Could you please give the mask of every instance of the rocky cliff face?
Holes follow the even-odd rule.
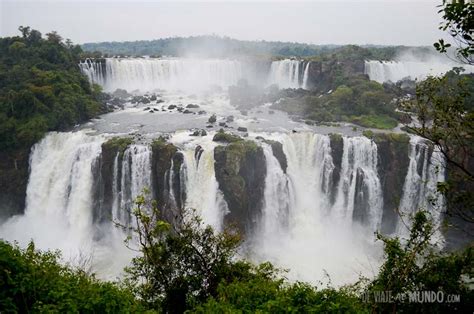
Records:
[[[0,221],[14,215],[22,214],[25,206],[26,190],[28,180],[29,164],[29,148],[8,153],[4,152],[0,152]]]
[[[333,161],[335,167],[332,174],[331,182],[329,186],[331,191],[330,199],[333,204],[335,201],[336,194],[335,192],[338,185],[339,184],[341,167],[343,152],[343,139],[341,135],[337,134],[329,134],[330,138],[331,154]]]
[[[407,173],[409,162],[409,148],[410,150],[409,137],[405,134],[386,133],[388,134],[378,134],[374,136],[374,140],[377,145],[378,151],[378,167],[379,175],[383,191],[384,199],[382,222],[381,231],[385,233],[390,233],[394,231],[395,224],[394,223],[397,219],[398,215],[397,210],[399,206],[403,191],[403,186]]]
[[[245,234],[251,233],[252,228],[262,209],[264,188],[265,188],[266,164],[263,149],[255,143],[250,141],[240,141],[224,146],[216,147],[214,151],[215,165],[215,175],[228,206],[230,212],[224,218],[226,224],[234,224]]]
[[[152,184],[153,198],[157,200],[158,208],[162,211],[164,219],[170,222],[174,222],[179,214],[179,210],[182,208],[184,199],[184,186],[182,189],[180,178],[181,165],[183,164],[184,159],[182,153],[178,152],[178,148],[162,139],[158,139],[153,142],[151,146],[152,148]]]
[[[331,60],[314,61],[310,61],[308,72],[308,87],[321,91],[328,91],[335,83],[336,77],[344,77],[364,74],[364,60],[343,60],[329,59]]]

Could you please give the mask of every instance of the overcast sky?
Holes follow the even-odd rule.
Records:
[[[319,44],[337,44],[430,45],[444,34],[437,29],[440,21],[436,6],[442,0],[379,0],[365,1],[347,0],[291,2],[275,1],[215,1],[209,2],[187,1],[113,1],[109,0],[101,1],[53,0],[46,1],[0,0],[0,36],[18,35],[18,25],[27,25],[44,33],[55,30],[65,38],[70,38],[76,43],[108,41],[124,41],[143,40],[177,36],[217,34],[245,40],[268,40],[300,42]]]

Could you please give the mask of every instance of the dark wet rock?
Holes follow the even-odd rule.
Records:
[[[184,108],[180,107],[179,107],[176,109],[180,112],[183,112],[184,110]]]
[[[153,111],[159,111],[159,109],[157,108],[153,108]]]
[[[209,123],[215,123],[217,120],[217,118],[215,114],[213,114],[208,120]]]
[[[182,205],[185,198],[184,191],[184,187],[181,186],[180,175],[180,170],[184,160],[184,157],[173,144],[167,143],[164,138],[160,138],[153,141],[151,145],[152,151],[152,184],[153,198],[157,200],[157,204],[160,209],[163,216],[162,218],[171,223],[175,223]]]
[[[332,203],[334,203],[336,197],[335,192],[339,183],[340,177],[340,173],[342,165],[343,147],[343,139],[342,135],[333,133],[329,134],[330,140],[331,154],[333,161],[335,167],[332,173],[332,177],[330,178],[331,182],[329,183],[330,191],[330,198]]]
[[[146,111],[150,110],[150,107],[146,107],[145,106],[144,111]]]
[[[194,113],[190,110],[186,109],[182,112],[185,114],[191,114]]]
[[[18,149],[14,151],[0,151],[0,221],[14,215],[23,214],[25,205],[27,184],[28,180],[29,157],[30,147],[23,149]]]
[[[199,115],[203,115],[206,114],[206,111],[202,110],[198,112]]]
[[[200,106],[196,104],[189,104],[185,107],[188,108],[193,109],[200,108]]]
[[[267,140],[262,137],[257,137],[257,139],[262,140],[266,143],[271,146],[273,155],[278,161],[284,173],[286,173],[286,172],[288,165],[286,156],[283,150],[283,146],[281,142],[271,140]]]
[[[170,110],[176,109],[178,107],[175,105],[169,105],[168,108]]]
[[[114,137],[103,143],[101,148],[102,150],[101,154],[97,162],[93,164],[92,172],[93,172],[95,178],[93,188],[93,195],[92,199],[94,203],[93,220],[94,222],[99,223],[108,222],[112,216],[114,175],[114,166],[115,160],[117,157],[118,168],[118,177],[121,177],[123,158],[125,150],[134,142],[134,139],[130,137]],[[118,191],[122,190],[120,179],[116,182]]]
[[[378,171],[384,197],[383,213],[381,231],[385,233],[393,232],[395,227],[395,222],[398,218],[398,214],[396,210],[399,206],[403,191],[404,182],[407,174],[409,162],[409,153],[410,149],[409,136],[405,134],[387,133],[375,133],[373,139],[377,146],[378,154]]]
[[[234,122],[234,117],[232,114],[230,117],[229,115],[226,119],[226,123],[227,122],[229,123]]]
[[[243,140],[239,136],[229,133],[225,132],[223,129],[221,129],[214,135],[213,140],[213,141],[217,142],[230,143],[239,141]]]
[[[113,97],[121,98],[123,99],[127,98],[131,96],[126,90],[122,89],[116,89],[112,94]]]
[[[154,113],[154,111],[153,110],[149,110],[149,113]]]
[[[215,126],[211,125],[207,125],[206,128],[213,128]]]
[[[157,97],[154,93],[150,98],[151,101],[156,101],[157,99]]]
[[[238,126],[237,131],[242,132],[246,132],[249,130],[245,127],[239,127]]]
[[[199,145],[197,145],[195,149],[194,155],[195,159],[199,162],[201,156],[204,151],[204,149]]]
[[[162,103],[165,101],[161,99],[157,99],[156,102],[157,104]]]
[[[262,210],[266,171],[266,163],[263,149],[254,142],[241,140],[225,146],[219,146],[215,148],[214,153],[216,178],[219,184],[219,188],[223,193],[229,209],[229,213],[224,218],[225,224],[234,224],[245,234],[250,234],[254,228],[257,220],[260,215]]]
[[[219,122],[219,126],[224,127],[226,127],[228,125],[224,122]]]
[[[196,130],[191,134],[189,135],[191,136],[205,136],[207,135],[207,131],[203,129],[198,129],[200,130]]]

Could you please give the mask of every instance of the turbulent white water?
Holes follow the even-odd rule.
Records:
[[[334,208],[343,219],[350,222],[353,218],[357,199],[363,201],[363,207],[369,210],[366,214],[369,225],[373,231],[379,230],[382,216],[383,197],[380,183],[377,171],[377,147],[374,142],[365,137],[360,137],[348,138],[344,137],[344,149],[342,158],[341,177],[337,191],[337,196]]]
[[[432,62],[410,61],[365,61],[365,72],[369,77],[370,79],[381,83],[390,81],[394,83],[405,78],[421,80],[430,75],[435,75],[433,76],[441,75],[449,71],[454,67],[463,67],[466,71],[465,73],[474,73],[474,66],[470,65],[462,65],[451,62]]]
[[[298,60],[284,59],[286,60],[274,61],[272,62],[269,75],[268,85],[275,84],[279,86],[279,88],[304,88],[302,80],[300,78],[300,66],[302,62]]]
[[[142,91],[150,91],[159,89],[170,90],[179,90],[194,91],[205,90],[213,86],[226,87],[237,84],[238,80],[243,78],[243,72],[242,65],[239,61],[220,59],[172,59],[138,58],[123,59],[113,58],[107,58],[105,61],[105,72],[96,68],[103,69],[96,64],[84,62],[80,64],[81,69],[89,78],[92,82],[97,83],[103,86],[104,90],[112,92],[119,88],[129,91],[137,90]]]
[[[336,191],[331,191],[332,179],[335,167],[331,154],[330,140],[328,136],[309,133],[300,133],[276,137],[283,143],[283,148],[288,161],[287,175],[283,173],[269,146],[263,145],[267,164],[267,174],[263,214],[252,248],[259,261],[269,260],[282,267],[290,269],[289,277],[297,280],[324,281],[324,276],[329,275],[333,284],[340,284],[356,280],[360,273],[372,277],[378,255],[380,251],[373,246],[373,233],[366,230],[358,223],[352,220],[352,208],[356,198],[354,190],[356,168],[364,172],[361,184],[367,186],[369,201],[379,207],[374,208],[381,213],[381,202],[380,183],[375,179],[377,158],[376,150],[368,139],[358,138],[344,138],[343,168],[341,172],[341,182]],[[331,195],[337,193],[336,205],[331,206]],[[342,205],[349,209],[343,210]]]
[[[437,192],[436,187],[436,183],[445,181],[444,163],[444,159],[441,153],[436,149],[430,152],[430,148],[423,138],[416,136],[412,136],[410,142],[410,148],[409,165],[407,174],[403,188],[403,194],[400,204],[400,214],[396,233],[404,236],[408,235],[410,225],[410,217],[419,210],[426,210],[431,214],[435,227],[439,227],[441,223],[441,213],[444,208],[444,200]],[[442,240],[439,233],[435,240]]]
[[[185,208],[196,209],[203,219],[204,223],[211,225],[217,230],[222,228],[223,218],[227,211],[227,205],[220,190],[215,176],[214,163],[214,152],[215,142],[212,142],[211,137],[204,137],[200,142],[193,141],[183,144],[183,140],[187,141],[188,137],[185,133],[178,133],[170,140],[174,143],[183,147],[184,160],[183,169],[183,180],[186,192],[186,197]],[[201,148],[196,150],[196,146]]]
[[[343,137],[343,151],[339,167],[334,160],[330,137],[310,132],[293,133],[254,133],[251,137],[255,139],[258,135],[281,142],[288,166],[284,172],[270,145],[257,140],[262,147],[266,162],[266,175],[262,209],[255,227],[247,240],[250,257],[257,261],[269,260],[281,267],[290,269],[289,278],[314,282],[329,275],[334,285],[356,281],[360,273],[369,276],[374,275],[381,249],[374,245],[373,232],[379,229],[382,217],[383,197],[378,172],[378,152],[375,143],[364,137]],[[113,156],[111,188],[111,218],[94,222],[93,218],[97,211],[94,191],[100,176],[97,171],[105,135],[87,135],[84,131],[63,133],[50,133],[33,148],[30,162],[31,170],[27,193],[27,207],[24,215],[12,218],[0,227],[0,236],[10,240],[18,240],[23,246],[32,238],[39,248],[60,248],[68,261],[80,257],[91,257],[90,266],[103,278],[114,278],[134,254],[122,245],[126,234],[113,226],[112,220],[127,225],[130,221],[129,211],[133,200],[144,188],[153,186],[151,176],[152,152],[147,144],[132,144],[120,155]],[[185,192],[184,207],[197,209],[206,223],[220,229],[228,209],[215,175],[213,132],[203,137],[191,137],[188,132],[175,132],[169,141],[178,147],[185,158],[180,171],[180,183]],[[444,173],[435,171],[444,161],[438,152],[430,153],[426,144],[414,136],[411,141],[410,162],[400,207],[404,212],[425,206],[432,210],[425,197],[435,196],[436,182],[444,180]],[[166,177],[170,187],[174,186],[173,163]],[[437,224],[441,221],[440,211],[433,211]],[[398,226],[398,234],[404,234],[399,222],[394,221]]]
[[[308,86],[309,78],[309,74],[310,62],[309,60],[306,64],[303,77],[303,81],[302,88],[305,89],[309,89],[309,84]]]
[[[176,91],[180,90],[190,92],[205,91],[215,87],[225,88],[237,84],[239,80],[243,79],[254,82],[259,70],[250,64],[238,60],[216,59],[198,59],[176,58],[165,59],[151,58],[107,58],[102,61],[86,60],[78,64],[82,71],[88,77],[91,82],[101,85],[105,91],[112,92],[120,88],[130,92],[136,90],[143,92],[157,90]],[[276,84],[281,88],[306,88],[309,71],[309,61],[302,72],[303,61],[286,59],[279,61],[275,61],[271,63],[270,71],[262,76],[267,77],[267,85]]]

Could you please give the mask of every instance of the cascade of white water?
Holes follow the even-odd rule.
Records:
[[[378,251],[366,243],[365,233],[358,225],[348,226],[342,223],[340,217],[331,210],[330,198],[333,172],[335,168],[331,153],[330,136],[307,133],[285,134],[276,139],[282,142],[288,165],[287,174],[284,174],[270,147],[263,144],[267,166],[262,217],[251,245],[252,254],[260,261],[270,260],[281,267],[290,269],[289,277],[293,279],[315,280],[323,278],[326,271],[334,284],[347,282],[348,278],[358,278],[352,265],[357,264],[366,274],[370,273],[369,265]],[[341,173],[341,180],[350,181],[353,174],[350,170],[356,162],[355,168],[363,168],[370,172],[374,149],[370,143],[354,142],[347,140],[344,146],[349,146],[344,157],[348,169]],[[368,155],[353,152],[357,144],[365,144],[359,150],[369,149]],[[368,181],[372,184],[370,173]],[[363,159],[354,162],[358,158]]]
[[[396,232],[398,235],[407,236],[409,231],[410,224],[410,216],[419,210],[426,210],[431,214],[435,227],[439,226],[441,222],[441,213],[444,208],[444,200],[441,194],[437,192],[437,183],[445,181],[444,164],[444,156],[435,148],[431,154],[429,147],[423,138],[416,136],[412,136],[410,140],[410,146],[409,165],[403,188],[403,193],[401,198],[399,211],[400,215],[397,225]]]
[[[441,75],[449,71],[454,67],[459,67],[459,64],[448,62],[443,63],[439,62],[402,61],[365,61],[365,68],[364,72],[368,75],[370,79],[381,83],[390,81],[394,83],[405,78],[416,79],[420,80],[430,75]],[[466,71],[466,73],[474,73],[474,66],[470,65],[464,65],[462,66]]]
[[[195,148],[191,145],[183,150],[184,158],[184,183],[186,190],[186,200],[185,207],[195,209],[202,216],[204,223],[211,225],[217,230],[221,230],[224,215],[227,211],[227,205],[224,200],[222,193],[218,187],[218,183],[215,176],[214,165],[214,145],[205,145],[201,154],[195,154]]]
[[[113,189],[113,204],[120,204],[120,207],[114,208],[112,211],[112,219],[126,225],[130,222],[130,215],[135,200],[137,196],[143,194],[144,189],[151,189],[151,151],[147,145],[140,145],[132,144],[124,151],[122,161],[122,168],[120,182],[120,190]],[[114,173],[118,172],[118,158],[115,158]],[[118,178],[114,177],[114,182],[118,182]]]
[[[98,84],[102,86],[106,85],[105,84],[105,73],[103,73],[103,65],[101,62],[90,59],[87,59],[79,63],[79,66],[81,70],[88,78],[90,82]]]
[[[311,61],[308,61],[305,67],[303,78],[303,82],[302,87],[304,89],[309,89],[308,83],[309,75],[309,69]]]
[[[284,228],[288,220],[290,201],[289,185],[288,178],[282,169],[279,162],[273,154],[271,146],[267,144],[262,144],[267,166],[267,175],[265,179],[264,201],[262,213],[262,225],[263,233],[268,235],[273,234],[280,229]]]
[[[213,86],[227,87],[231,85],[235,85],[243,76],[242,65],[239,61],[220,59],[158,59],[152,58],[148,59],[140,58],[123,59],[113,58],[106,59],[105,79],[100,80],[95,73],[91,73],[90,66],[81,67],[86,74],[90,77],[91,81],[101,84],[106,91],[113,91],[119,88],[131,91],[136,90],[145,91],[149,91],[157,89],[174,90],[189,90],[194,91],[207,89]]]
[[[368,211],[366,214],[372,231],[377,230],[380,226],[382,215],[383,198],[381,186],[377,170],[377,147],[374,142],[365,137],[352,137],[354,138],[343,137],[343,152],[340,179],[337,189],[336,200],[333,209],[334,213],[349,223],[352,222],[356,200],[360,196],[366,203],[362,206]]]
[[[33,147],[30,157],[30,175],[27,190],[25,215],[14,217],[0,227],[0,238],[18,241],[21,245],[25,245],[33,238],[37,247],[43,249],[61,249],[65,258],[70,259],[80,256],[89,256],[93,247],[92,241],[93,187],[94,179],[93,168],[101,152],[101,145],[104,139],[99,136],[89,136],[82,132],[74,132],[60,133],[52,132]]]
[[[268,81],[268,85],[275,84],[282,88],[305,88],[300,82],[300,74],[299,70],[301,61],[288,59],[284,59],[286,60],[274,61],[272,62],[269,75]]]

